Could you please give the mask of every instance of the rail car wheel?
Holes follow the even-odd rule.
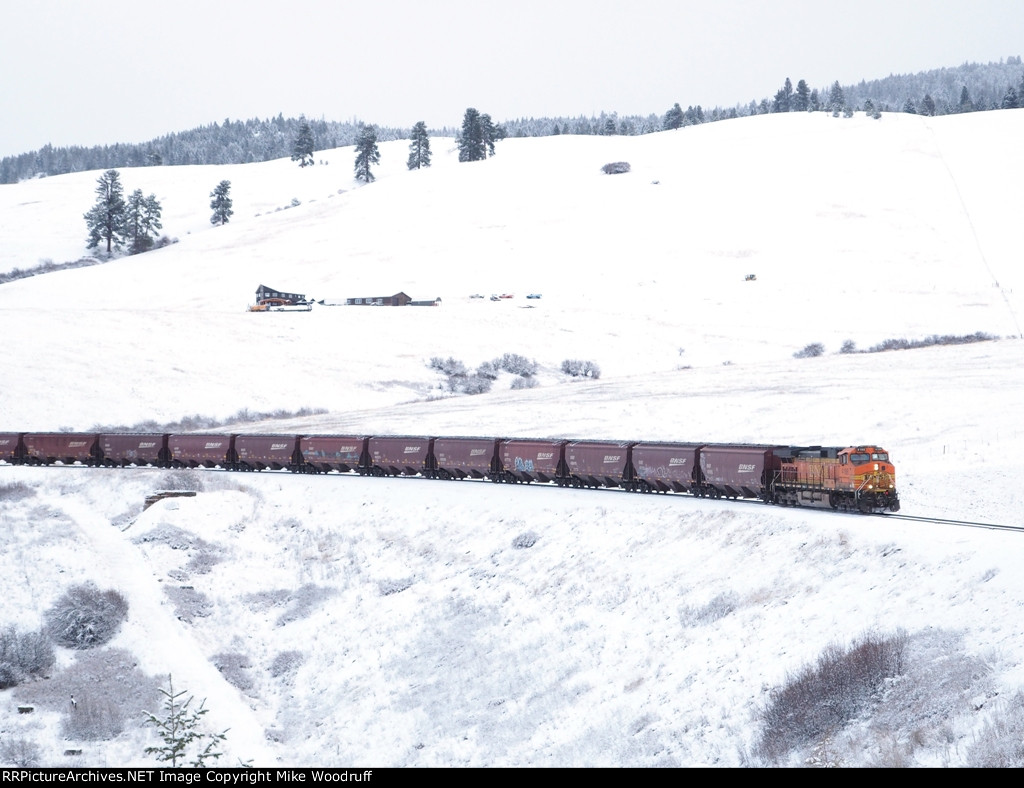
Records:
[[[829,504],[832,510],[837,510],[839,507],[839,500],[838,495],[834,492],[829,492]]]

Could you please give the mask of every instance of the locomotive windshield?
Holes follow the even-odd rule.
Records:
[[[861,452],[850,454],[850,459],[853,464],[862,464],[873,460],[876,461],[888,461],[888,456],[887,452],[875,452],[871,453]]]

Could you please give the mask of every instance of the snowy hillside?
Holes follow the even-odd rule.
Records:
[[[488,161],[460,165],[452,140],[433,139],[434,167],[407,172],[407,143],[384,143],[375,184],[353,182],[351,147],[318,154],[326,163],[302,170],[289,160],[240,166],[121,170],[125,189],[157,194],[165,231],[179,242],[148,254],[0,285],[3,369],[0,432],[171,422],[194,414],[228,421],[241,411],[316,414],[224,426],[243,431],[470,434],[845,445],[875,441],[892,452],[905,513],[1023,525],[1024,421],[1024,286],[1017,226],[1024,195],[1009,175],[1023,166],[1024,110],[942,117],[766,115],[642,137],[507,139]],[[956,765],[979,762],[987,725],[1009,718],[1024,682],[1019,535],[670,496],[356,478],[0,467],[0,546],[8,601],[0,625],[32,630],[67,586],[89,579],[126,595],[130,617],[109,648],[148,677],[174,673],[176,685],[207,699],[212,727],[228,729],[228,759],[267,765],[759,765],[760,715],[782,683],[832,645],[906,629],[909,671],[854,723],[789,755],[854,765]],[[84,257],[85,221],[98,171],[0,186],[0,271]],[[65,739],[66,691],[85,696],[79,653],[62,651],[53,678],[0,692],[0,741],[36,743],[43,763],[145,764],[146,733],[131,727],[108,743]],[[429,359],[453,356],[472,368],[507,352],[538,361],[537,388],[513,391],[504,375],[488,395],[451,397]],[[310,313],[247,313],[259,283],[328,300],[394,294],[443,300],[439,308],[315,307]],[[840,346],[981,332],[999,341],[894,352],[839,354]],[[236,215],[226,227],[209,226],[209,191],[230,179]],[[559,371],[563,359],[594,360],[601,379],[573,382]],[[141,508],[147,493],[184,484],[200,494]],[[602,164],[628,160],[631,173],[604,176]],[[825,356],[794,359],[808,343],[823,343]],[[13,711],[28,701],[39,710],[30,720]]]

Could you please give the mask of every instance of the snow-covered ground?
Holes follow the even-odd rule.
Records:
[[[243,431],[471,434],[885,446],[896,463],[904,513],[1023,525],[1024,278],[1019,251],[1023,110],[948,117],[785,115],[755,117],[644,137],[563,137],[504,140],[490,161],[459,165],[452,140],[433,139],[434,167],[406,172],[407,143],[385,143],[375,184],[352,181],[352,148],[321,152],[322,164],[303,170],[288,160],[242,166],[122,169],[125,189],[156,193],[164,208],[164,232],[180,241],[157,252],[0,285],[0,431],[62,429],[311,408],[320,415],[228,425]],[[761,713],[776,688],[830,645],[906,629],[915,667],[866,718],[795,755],[852,764],[962,765],[1024,684],[1021,535],[690,498],[463,483],[212,472],[185,476],[200,494],[141,508],[145,495],[182,481],[170,471],[0,468],[0,486],[26,484],[34,495],[0,494],[4,626],[32,629],[66,587],[90,579],[129,598],[129,619],[110,647],[129,652],[146,675],[167,675],[207,703],[212,728],[229,729],[225,762],[313,765],[736,765],[756,763]],[[0,271],[81,258],[97,171],[0,186]],[[0,693],[0,738],[36,741],[44,763],[145,764],[146,733],[131,729],[110,743],[64,741],[65,705],[44,697],[35,716],[12,713],[38,683]],[[450,397],[428,359],[453,356],[470,366],[515,352],[539,363],[538,388],[511,391],[505,375],[488,395]],[[405,292],[417,299],[442,298],[441,308],[315,307],[310,313],[248,313],[259,283],[328,300]],[[883,353],[837,353],[846,340],[864,350],[884,340],[978,332],[1000,341]],[[209,191],[230,179],[236,215],[227,227],[210,227]],[[558,369],[569,358],[593,360],[604,373],[597,381],[569,381]],[[63,651],[54,683],[67,686],[76,655]],[[609,161],[629,161],[631,173],[607,177],[599,169]],[[826,355],[798,360],[792,354],[817,341]],[[512,300],[470,299],[473,294],[515,293]],[[946,664],[946,683],[920,678]]]

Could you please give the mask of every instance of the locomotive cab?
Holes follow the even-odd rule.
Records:
[[[899,503],[895,481],[895,468],[885,450],[876,446],[860,446],[843,449],[838,453],[837,488],[848,501],[851,495],[857,507],[863,512],[882,511],[899,511]]]

